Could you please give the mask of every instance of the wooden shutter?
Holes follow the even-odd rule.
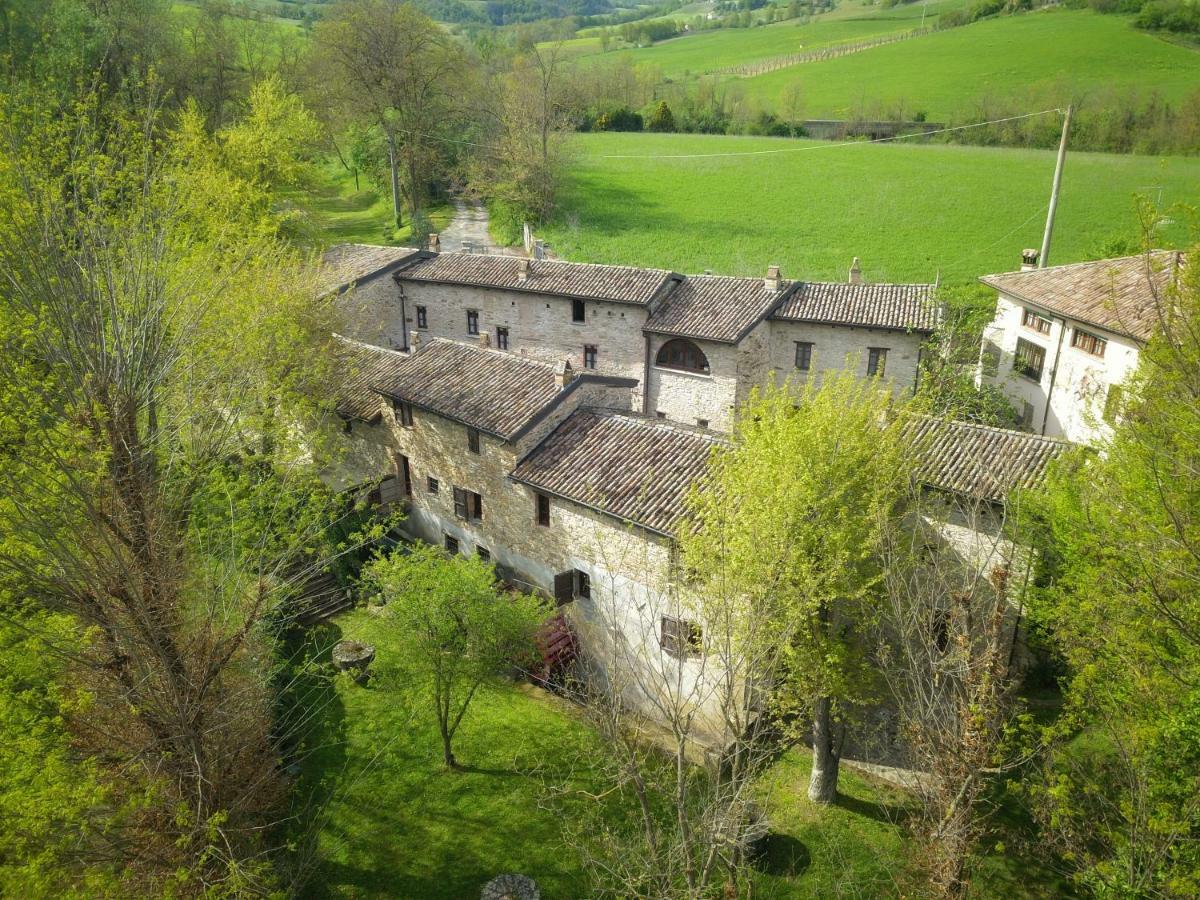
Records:
[[[575,572],[572,570],[554,575],[554,595],[556,602],[559,606],[572,601],[574,597],[574,590]]]
[[[480,494],[468,491],[470,503],[470,514],[472,519],[481,520],[483,516],[482,507],[482,498]]]
[[[453,491],[455,513],[456,517],[464,520],[468,519],[467,493],[464,489],[454,486]]]

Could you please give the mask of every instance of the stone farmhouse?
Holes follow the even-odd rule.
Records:
[[[334,481],[339,488],[374,488],[379,502],[405,508],[404,530],[414,538],[490,560],[509,583],[553,598],[597,675],[612,682],[607,650],[615,639],[647,648],[642,655],[693,691],[703,687],[705,622],[691,618],[674,585],[673,538],[688,493],[731,424],[733,405],[770,375],[812,377],[855,358],[863,376],[889,377],[899,392],[913,389],[922,342],[936,324],[927,286],[787,283],[773,269],[765,279],[678,276],[668,272],[456,253],[436,255],[388,248],[350,247],[333,254],[325,287],[339,298],[354,336],[338,340],[347,376],[336,405],[347,435],[347,462]],[[923,458],[922,480],[955,514],[939,518],[929,539],[960,557],[975,574],[1012,566],[1020,554],[1002,535],[1004,499],[1015,489],[1035,486],[1064,443],[1015,431],[922,418],[911,427]],[[655,699],[641,694],[627,699],[652,713]],[[710,737],[721,740],[714,715]]]
[[[1110,433],[1120,407],[1121,385],[1137,366],[1140,350],[1156,331],[1169,289],[1184,262],[1184,254],[1174,251],[1155,251],[1149,254],[1036,269],[1037,251],[1026,251],[1021,271],[981,276],[980,281],[998,291],[997,314],[984,335],[979,381],[1000,385],[1015,405],[1026,431],[1079,443],[1091,443]]]

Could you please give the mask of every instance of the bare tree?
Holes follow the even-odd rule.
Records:
[[[963,897],[970,885],[971,859],[992,811],[987,794],[996,777],[1026,759],[1011,734],[1020,710],[1015,697],[1022,604],[1030,573],[1031,551],[1012,540],[1020,506],[1016,497],[1006,507],[978,497],[930,492],[913,485],[907,527],[886,529],[883,549],[885,600],[879,620],[877,657],[896,724],[895,746],[903,766],[915,771],[910,785],[917,799],[919,815],[911,822],[931,884],[939,897]]]

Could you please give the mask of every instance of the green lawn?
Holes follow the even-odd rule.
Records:
[[[982,273],[1014,269],[1022,248],[1040,246],[1054,162],[1052,152],[930,144],[835,144],[746,137],[604,133],[577,136],[578,155],[562,195],[557,220],[541,232],[556,252],[571,260],[665,267],[687,273],[762,274],[770,263],[783,265],[785,276],[818,279],[843,279],[853,256],[861,256],[866,277],[872,280],[963,281]],[[1067,160],[1051,261],[1079,261],[1114,236],[1137,237],[1134,194],[1146,193],[1163,204],[1200,204],[1200,158],[1151,158],[1142,156],[1072,153]],[[769,155],[690,159],[611,159],[604,156],[724,153],[787,150]],[[1181,215],[1166,232],[1162,243],[1186,241],[1188,234]]]
[[[570,704],[527,687],[505,683],[490,686],[478,696],[461,728],[455,749],[464,770],[445,772],[432,710],[416,695],[396,653],[386,619],[358,609],[308,633],[312,644],[326,649],[342,637],[366,640],[378,648],[373,680],[363,688],[343,676],[308,675],[306,702],[319,708],[318,723],[307,739],[301,786],[331,796],[317,844],[316,866],[303,894],[316,898],[408,898],[430,900],[473,897],[486,880],[501,872],[524,872],[539,880],[545,900],[570,900],[588,895],[588,883],[575,855],[561,843],[561,821],[542,802],[547,784],[575,786],[596,794],[603,788],[593,767],[595,741]],[[912,857],[901,827],[909,802],[905,795],[843,770],[838,803],[830,808],[815,807],[804,798],[810,769],[807,751],[785,753],[765,777],[761,793],[773,831],[755,883],[755,896],[772,898],[916,896]],[[1046,873],[1018,858],[993,852],[984,862],[979,881],[982,896],[1031,899],[1057,889]]]
[[[1074,100],[1099,106],[1107,94],[1135,91],[1144,96],[1155,90],[1166,100],[1177,101],[1200,88],[1200,52],[1133,28],[1128,17],[1096,14],[1089,10],[1050,9],[1028,14],[991,19],[826,61],[797,66],[738,81],[748,96],[776,105],[786,85],[797,80],[803,85],[808,118],[843,118],[862,112],[869,116],[902,105],[909,112],[922,109],[931,120],[971,117],[985,101],[1002,101],[1029,111]]]
[[[483,883],[500,872],[519,871],[536,877],[547,900],[587,897],[587,883],[576,857],[561,844],[558,817],[540,804],[546,783],[571,784],[596,792],[600,786],[591,768],[593,740],[568,703],[510,683],[492,686],[477,698],[464,722],[455,750],[465,770],[448,774],[441,765],[439,740],[431,711],[413,695],[392,648],[386,620],[358,610],[317,631],[325,647],[342,636],[366,640],[377,646],[376,678],[365,688],[340,677],[323,697],[321,726],[308,740],[314,751],[305,761],[304,786],[324,782],[334,795],[319,839],[317,868],[304,894],[310,897],[461,898],[475,896]],[[843,778],[844,801],[829,809],[816,808],[803,798],[808,775],[807,753],[787,753],[772,771],[764,790],[775,832],[755,896],[774,897],[872,896],[909,877],[902,833],[890,815],[899,805],[897,794],[875,788],[848,771]]]
[[[318,170],[316,183],[302,191],[290,192],[289,199],[304,213],[301,225],[308,243],[321,247],[344,242],[405,245],[410,241],[411,232],[405,210],[405,225],[399,229],[391,227],[392,208],[390,195],[379,193],[361,175],[356,189],[354,176],[333,160]],[[426,210],[436,232],[444,229],[452,217],[454,208],[447,204],[439,204]]]

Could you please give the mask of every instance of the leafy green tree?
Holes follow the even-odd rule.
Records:
[[[1125,387],[1117,410],[1120,426],[1093,452],[1080,450],[1052,474],[1045,503],[1050,566],[1037,612],[1067,664],[1065,715],[1050,734],[1058,740],[1047,759],[1039,795],[1044,831],[1076,868],[1078,880],[1100,896],[1191,897],[1200,892],[1200,614],[1200,354],[1200,268],[1182,267],[1173,286],[1156,294],[1160,332],[1142,352],[1137,373]]]
[[[443,744],[443,760],[448,769],[458,766],[452,748],[452,740],[480,686],[516,662],[523,662],[532,648],[535,629],[548,616],[543,601],[533,596],[508,593],[499,585],[492,567],[476,557],[456,556],[448,558],[440,549],[424,545],[396,551],[373,562],[364,573],[366,582],[382,595],[397,633],[401,655],[422,690],[423,699],[433,706]]]
[[[245,178],[274,188],[300,186],[311,177],[311,160],[319,135],[319,124],[297,95],[286,93],[279,78],[271,75],[253,87],[250,92],[247,112],[220,135],[223,146],[226,164],[232,172]]]
[[[676,128],[674,116],[665,100],[660,100],[653,110],[646,124],[646,130],[654,132],[673,132]]]
[[[903,441],[890,385],[845,371],[825,374],[819,386],[810,381],[800,388],[787,384],[755,391],[739,412],[730,447],[714,456],[709,483],[692,498],[697,533],[682,540],[685,571],[701,584],[719,584],[723,596],[743,596],[779,623],[779,633],[790,635],[785,675],[774,701],[780,713],[806,712],[812,725],[814,759],[809,794],[815,802],[830,803],[836,795],[842,731],[849,708],[869,697],[871,677],[860,636],[875,616],[882,574],[877,551],[909,477]]]

